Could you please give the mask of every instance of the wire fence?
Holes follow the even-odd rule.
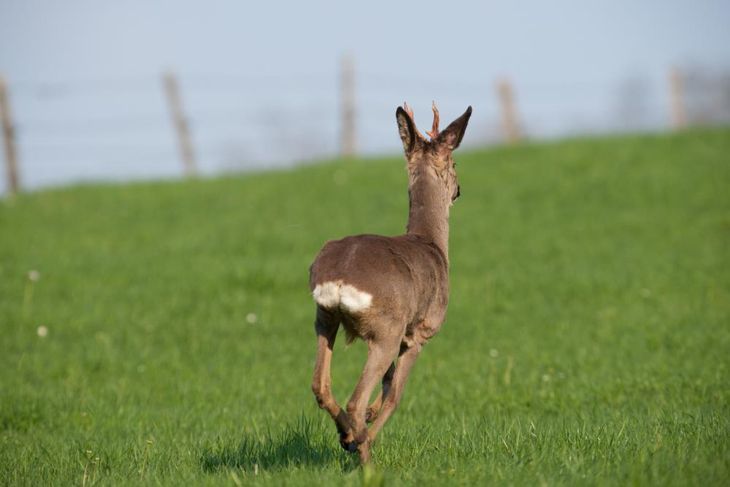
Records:
[[[165,78],[157,76],[37,82],[1,83],[0,109],[2,113],[6,167],[3,185],[9,192],[83,180],[107,180],[170,177],[186,174],[211,174],[255,168],[284,166],[338,155],[396,153],[400,147],[392,114],[406,92],[420,126],[430,123],[430,102],[435,97],[445,118],[454,118],[471,104],[475,114],[465,143],[472,146],[580,134],[663,130],[697,124],[725,124],[730,122],[730,75],[691,67],[651,77],[636,76],[613,82],[531,83],[520,80],[485,80],[421,79],[411,76],[357,71],[350,59],[338,76],[306,73],[284,77],[188,73],[173,77],[179,106],[173,108]],[[185,138],[190,147],[193,169],[183,171]],[[505,85],[510,95],[503,97]]]

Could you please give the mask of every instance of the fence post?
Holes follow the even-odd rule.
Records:
[[[669,75],[670,98],[671,110],[671,125],[673,129],[678,130],[686,127],[687,121],[684,99],[684,80],[683,73],[677,68],[671,68]]]
[[[352,55],[348,53],[343,56],[341,60],[340,98],[341,108],[341,115],[340,152],[343,157],[354,157],[356,153],[355,112],[355,84],[354,61]]]
[[[9,102],[8,89],[4,78],[0,75],[0,122],[2,125],[6,164],[8,192],[11,196],[15,194],[19,191],[19,180],[17,154],[15,144],[15,132]]]
[[[194,177],[197,173],[195,155],[189,129],[188,123],[183,110],[182,102],[176,77],[172,72],[168,71],[163,74],[163,84],[173,124],[178,140],[180,155],[182,159],[184,174],[189,177]]]
[[[512,86],[508,80],[503,79],[498,81],[497,86],[497,92],[501,109],[501,124],[504,139],[510,143],[517,143],[522,137],[517,116]]]

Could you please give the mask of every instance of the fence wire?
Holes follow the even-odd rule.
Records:
[[[99,179],[179,175],[180,171],[177,143],[160,76],[34,82],[22,81],[7,83],[14,117],[13,125],[22,182],[26,188],[90,178]],[[338,154],[343,110],[339,76],[311,73],[282,77],[192,73],[178,76],[185,118],[191,132],[192,144],[202,173],[281,165]],[[522,135],[532,138],[642,130],[663,130],[670,127],[672,104],[669,90],[638,76],[615,82],[532,83],[513,80],[514,104]],[[394,110],[407,92],[419,124],[428,123],[430,100],[435,97],[445,113],[457,115],[468,105],[474,105],[475,113],[466,143],[473,146],[502,142],[502,108],[496,95],[495,80],[420,79],[414,76],[356,71],[354,78],[354,122],[357,151],[362,154],[397,152],[399,145],[393,119]],[[682,91],[687,124],[725,124],[730,122],[730,74],[712,73],[695,68],[684,73]]]

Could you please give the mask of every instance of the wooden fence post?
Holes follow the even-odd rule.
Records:
[[[501,124],[504,139],[510,143],[517,143],[522,137],[516,110],[512,86],[508,80],[503,79],[497,82],[497,92],[501,109]]]
[[[687,127],[687,120],[684,99],[684,80],[683,73],[677,68],[672,68],[669,74],[670,102],[671,106],[671,125],[673,129],[678,130]]]
[[[343,157],[354,157],[356,153],[355,114],[355,84],[354,61],[351,54],[345,54],[341,60],[341,81],[340,90],[341,115],[340,152]]]
[[[174,74],[168,71],[163,76],[163,84],[172,120],[178,140],[180,155],[182,159],[184,174],[189,177],[194,177],[197,173],[196,162],[188,122],[185,116],[183,108],[177,80]]]
[[[6,166],[6,172],[8,191],[10,195],[16,194],[19,190],[19,180],[17,154],[15,144],[15,129],[13,124],[9,101],[7,84],[2,76],[0,76],[0,121],[2,128],[4,143]]]

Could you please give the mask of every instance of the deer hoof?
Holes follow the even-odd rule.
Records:
[[[340,433],[340,444],[342,448],[346,451],[350,453],[354,453],[358,451],[358,443],[354,439],[352,434]]]
[[[374,409],[375,408],[368,408],[366,414],[366,421],[368,424],[371,423],[376,420],[379,411]]]
[[[340,443],[343,449],[349,453],[354,453],[358,451],[358,444],[354,441],[346,442],[348,441],[341,440]]]

